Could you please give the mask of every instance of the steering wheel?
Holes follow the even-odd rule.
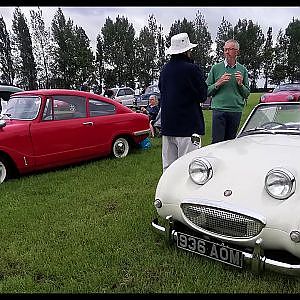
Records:
[[[279,122],[273,121],[269,122],[266,122],[261,125],[261,127],[268,129],[287,129],[287,126],[284,124]],[[273,128],[276,127],[278,128]]]

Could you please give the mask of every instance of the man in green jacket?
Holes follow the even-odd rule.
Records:
[[[212,101],[211,105],[212,111],[212,143],[214,143],[235,138],[237,133],[241,118],[242,113],[246,100],[250,93],[248,77],[248,71],[244,66],[237,62],[237,57],[239,53],[239,45],[237,41],[230,39],[225,42],[224,49],[224,54],[225,60],[212,66],[207,79],[206,82],[208,86],[208,96],[212,96]]]

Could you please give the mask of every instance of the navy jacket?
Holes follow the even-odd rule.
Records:
[[[180,54],[176,55],[172,55],[170,61],[164,65],[160,74],[158,86],[161,94],[161,98],[160,102],[161,108],[161,134],[167,136],[186,137],[190,136],[194,133],[197,133],[201,135],[205,135],[205,125],[202,110],[200,104],[206,100],[207,96],[207,84],[206,84],[203,70],[195,64],[184,54]]]

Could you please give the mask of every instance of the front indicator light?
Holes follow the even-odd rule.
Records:
[[[162,203],[161,200],[157,199],[154,201],[154,206],[157,208],[161,208],[162,207]]]
[[[265,180],[265,188],[269,195],[277,199],[282,200],[286,199],[289,197],[294,193],[296,184],[294,175],[289,171],[285,169],[281,168],[274,168],[267,173]]]
[[[293,242],[298,243],[300,242],[300,232],[298,231],[293,231],[290,233],[290,237]]]

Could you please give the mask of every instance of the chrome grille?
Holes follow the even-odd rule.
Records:
[[[239,238],[250,238],[255,236],[260,233],[264,225],[261,221],[245,215],[222,209],[218,208],[195,204],[188,204],[184,203],[181,206],[183,212],[186,218],[191,222],[198,227],[202,228],[213,233],[218,234],[225,236]]]

